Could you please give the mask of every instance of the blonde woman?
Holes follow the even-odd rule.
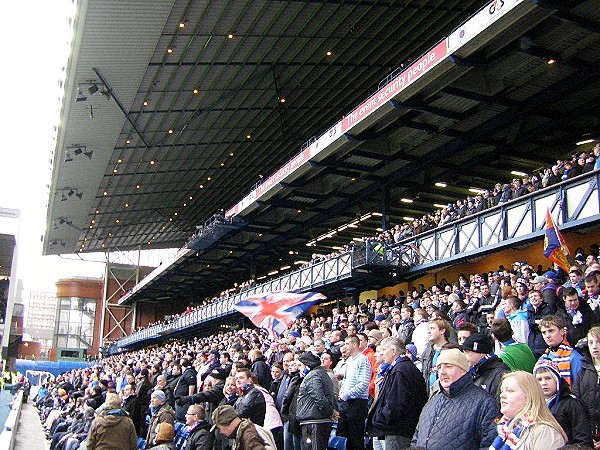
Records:
[[[541,449],[548,450],[556,450],[564,446],[567,441],[567,437],[564,431],[552,415],[546,404],[542,389],[534,376],[530,373],[522,371],[516,371],[505,374],[502,379],[500,394],[500,409],[503,415],[497,424],[498,435],[491,445],[489,450],[537,450]]]

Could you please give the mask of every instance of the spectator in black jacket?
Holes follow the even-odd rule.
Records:
[[[189,434],[185,448],[187,450],[213,450],[214,440],[215,440],[210,430],[210,426],[206,420],[206,411],[200,404],[191,404],[188,408],[185,416]]]
[[[481,387],[499,402],[499,394],[502,377],[505,373],[510,372],[509,368],[497,355],[493,354],[493,341],[482,333],[475,333],[466,338],[461,346],[471,366],[474,384]]]
[[[266,412],[266,403],[263,394],[254,387],[251,376],[251,371],[245,368],[241,368],[236,370],[236,386],[241,394],[233,407],[241,418],[249,418],[255,424],[263,426]]]
[[[308,350],[299,356],[299,361],[309,370],[300,386],[297,401],[297,418],[301,425],[303,445],[303,449],[310,450],[321,450],[327,447],[333,419],[337,419],[339,415],[335,409],[337,402],[334,396],[332,381],[321,365],[321,359]]]
[[[144,418],[142,415],[141,406],[135,392],[135,386],[130,384],[126,384],[121,391],[120,395],[122,400],[122,409],[126,411],[133,422],[138,437],[144,437],[142,426]]]
[[[592,316],[592,312],[588,304],[582,301],[575,287],[567,287],[562,289],[562,295],[564,306],[557,311],[557,315],[562,316],[567,327],[567,340],[573,348],[580,340],[585,337],[591,326]]]
[[[290,378],[287,389],[283,397],[281,414],[284,422],[284,448],[297,450],[301,450],[301,430],[299,422],[296,415],[297,407],[297,400],[299,389],[302,379],[300,372],[301,363],[294,359],[289,366],[289,376]]]
[[[555,312],[549,304],[544,300],[541,292],[534,289],[529,292],[529,296],[530,304],[527,309],[529,328],[528,344],[537,359],[544,353],[547,347],[539,327],[540,320],[544,317],[554,314]]]
[[[558,366],[554,362],[542,359],[536,365],[533,372],[541,386],[548,407],[567,435],[568,439],[568,444],[581,444],[593,446],[592,437],[592,433],[589,420],[589,412],[584,402],[580,399],[572,395],[568,384],[565,379],[561,377]]]
[[[382,340],[378,347],[378,355],[383,362],[380,366],[379,372],[383,378],[374,402],[369,411],[367,422],[367,432],[371,437],[385,437],[385,449],[408,448],[418,422],[421,411],[427,400],[427,389],[423,377],[412,361],[406,354],[405,344],[397,337],[389,337]]]
[[[258,376],[258,384],[264,388],[268,390],[271,386],[272,378],[269,367],[266,362],[266,360],[262,352],[258,349],[254,349],[249,352],[248,357],[251,364],[250,371]]]

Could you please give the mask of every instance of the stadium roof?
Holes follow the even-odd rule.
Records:
[[[266,178],[372,94],[444,38],[488,2],[476,1],[415,2],[337,1],[120,1],[80,2],[72,56],[67,71],[66,91],[54,160],[43,252],[49,254],[183,246],[198,226],[220,209],[229,209],[246,195],[255,183]],[[597,137],[600,63],[600,13],[594,0],[561,2],[527,2],[527,13],[460,54],[450,55],[445,72],[374,119],[346,134],[347,144],[308,165],[304,172],[243,216],[249,224],[212,246],[178,274],[188,280],[185,296],[212,294],[268,270],[309,258],[312,252],[326,253],[356,237],[373,234],[381,222],[382,203],[389,200],[391,225],[433,211],[441,204],[468,196],[471,188],[483,188],[512,179],[511,171],[529,172],[549,165],[576,149],[575,142]],[[357,227],[349,227],[309,248],[305,243],[364,217]],[[171,283],[170,293],[177,298],[178,283]]]

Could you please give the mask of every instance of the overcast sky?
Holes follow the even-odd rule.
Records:
[[[102,265],[93,263],[69,260],[57,257],[42,257],[41,237],[44,232],[48,191],[45,185],[50,181],[51,153],[54,149],[56,133],[53,128],[58,122],[61,103],[58,98],[62,93],[58,86],[62,68],[66,63],[67,43],[70,39],[66,20],[73,7],[71,0],[17,0],[2,2],[0,6],[0,36],[3,43],[3,67],[0,73],[2,107],[2,142],[0,150],[0,207],[18,209],[22,212],[17,271],[18,278],[23,280],[25,290],[55,291],[55,282],[60,278],[72,276],[102,276]]]

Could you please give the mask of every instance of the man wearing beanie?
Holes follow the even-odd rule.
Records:
[[[589,416],[589,411],[583,401],[572,394],[569,385],[561,375],[557,364],[549,360],[540,359],[534,368],[533,373],[540,384],[549,409],[568,436],[568,444],[582,444],[593,448],[592,437],[592,433]]]
[[[414,435],[412,440],[411,447],[421,447],[433,450],[469,450],[477,448],[488,448],[497,434],[494,421],[500,412],[496,400],[489,394],[473,383],[469,362],[464,354],[452,344],[447,344],[442,349],[438,358],[436,367],[441,390],[432,396],[423,409]]]
[[[475,333],[465,339],[461,347],[471,366],[471,370],[475,385],[479,386],[486,391],[499,402],[499,395],[502,376],[511,370],[497,355],[493,354],[493,341],[482,333]]]
[[[299,360],[308,370],[300,386],[298,394],[296,416],[301,426],[302,433],[303,449],[320,450],[327,448],[332,422],[338,415],[336,410],[337,404],[333,394],[333,382],[321,364],[320,358],[312,353],[307,351],[300,355]]]
[[[146,449],[151,448],[157,445],[156,438],[158,432],[158,428],[161,423],[166,422],[173,426],[175,421],[175,412],[167,402],[166,404],[166,397],[163,391],[157,390],[152,392],[150,402],[150,412],[152,413],[146,438]]]

